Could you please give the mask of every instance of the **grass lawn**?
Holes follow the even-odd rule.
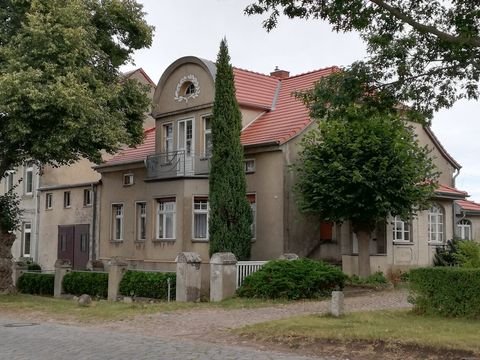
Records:
[[[286,303],[286,301],[266,301],[260,300],[235,298],[216,303],[201,302],[201,303],[164,302],[152,303],[135,303],[129,304],[118,302],[109,302],[104,300],[98,301],[94,301],[91,307],[79,307],[74,300],[58,299],[47,297],[19,294],[17,295],[0,295],[0,312],[14,314],[40,316],[60,320],[66,320],[86,322],[121,320],[139,315],[144,315],[162,312],[168,312],[182,310],[209,308],[235,309],[248,308],[254,308],[278,305]]]
[[[449,319],[437,317],[417,315],[407,310],[353,313],[341,318],[336,318],[329,316],[310,316],[298,317],[258,324],[242,328],[234,331],[238,334],[262,341],[270,341],[291,344],[300,342],[308,344],[330,340],[342,342],[366,341],[368,342],[383,341],[387,344],[398,344],[431,347],[437,349],[451,349],[468,351],[480,354],[480,321],[460,319]]]

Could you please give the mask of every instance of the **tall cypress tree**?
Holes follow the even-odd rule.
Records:
[[[218,252],[231,252],[240,260],[249,259],[251,248],[251,226],[252,216],[250,206],[246,197],[246,182],[243,164],[243,149],[240,141],[241,123],[241,114],[235,94],[234,77],[227,45],[226,39],[222,39],[216,65],[217,69],[215,84],[215,96],[213,109],[212,130],[213,147],[209,182],[210,190],[209,198],[210,202],[209,234],[210,242],[210,254]]]

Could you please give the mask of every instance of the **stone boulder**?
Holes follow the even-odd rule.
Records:
[[[92,300],[90,296],[86,294],[84,294],[79,297],[77,302],[79,306],[84,307],[88,307],[92,304]]]

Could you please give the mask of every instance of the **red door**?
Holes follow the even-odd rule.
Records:
[[[86,265],[89,259],[89,224],[79,224],[77,225],[72,225],[58,226],[58,250],[57,255],[58,259],[65,259],[70,261],[73,269],[78,270],[86,269]]]

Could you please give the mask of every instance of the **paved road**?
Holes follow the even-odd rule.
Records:
[[[224,346],[200,342],[184,341],[175,341],[139,335],[134,335],[107,330],[100,330],[48,323],[31,326],[10,327],[14,320],[0,317],[0,360],[7,360],[128,360],[132,359],[139,360],[229,360],[307,360],[312,358],[268,352],[263,352],[247,348]]]

